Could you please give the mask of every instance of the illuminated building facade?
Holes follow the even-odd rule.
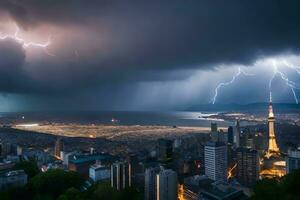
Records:
[[[270,101],[268,112],[269,110],[268,119],[268,125],[269,135],[268,146],[261,164],[262,164],[260,175],[263,178],[271,178],[284,176],[286,173],[286,164],[285,160],[282,156],[276,142],[275,132],[275,128],[274,125],[275,119],[272,104]]]
[[[281,153],[280,152],[276,142],[275,131],[274,125],[275,119],[273,111],[272,102],[271,104],[270,102],[269,107],[268,123],[269,137],[268,149],[266,153],[266,157],[277,156]]]

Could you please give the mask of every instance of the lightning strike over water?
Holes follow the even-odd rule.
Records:
[[[42,49],[46,52],[45,53],[51,56],[55,56],[54,54],[50,53],[49,52],[47,49],[51,44],[51,36],[49,36],[47,41],[45,43],[41,43],[29,41],[30,42],[25,41],[25,39],[21,38],[19,35],[20,30],[18,26],[16,26],[16,31],[12,34],[4,34],[0,33],[0,40],[1,40],[11,39],[21,44],[24,49],[32,47],[44,48]]]
[[[215,94],[212,99],[211,101],[213,105],[214,104],[215,104],[218,94],[220,88],[233,84],[235,82],[236,78],[240,76],[240,75],[249,76],[253,76],[253,74],[250,74],[245,72],[239,67],[237,72],[232,78],[230,81],[226,82],[219,83],[215,89]]]

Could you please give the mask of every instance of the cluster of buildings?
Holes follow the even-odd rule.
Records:
[[[47,150],[22,149],[20,146],[2,142],[0,147],[0,190],[12,187],[26,185],[28,177],[23,170],[13,170],[14,164],[20,160],[35,160],[43,172],[55,168],[79,172],[87,181],[86,188],[96,182],[106,182],[119,191],[128,187],[134,187],[144,192],[144,200],[184,200],[247,199],[251,189],[260,178],[279,176],[292,171],[300,167],[300,149],[290,149],[285,156],[280,151],[276,141],[274,124],[275,120],[272,105],[270,103],[268,122],[268,131],[246,127],[241,127],[238,119],[235,126],[230,126],[227,131],[219,130],[216,123],[211,123],[211,131],[209,135],[205,134],[194,135],[189,138],[158,139],[152,149],[147,151],[133,152],[128,155],[111,155],[107,153],[100,153],[91,147],[89,151],[66,151],[63,138],[57,138],[53,150]]]

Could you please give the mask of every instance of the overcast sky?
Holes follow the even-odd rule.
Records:
[[[227,1],[211,0],[153,0],[149,1],[137,0],[24,0],[0,0],[0,69],[0,111],[35,110],[52,110],[71,109],[75,110],[96,109],[149,110],[173,109],[198,104],[212,103],[215,93],[219,92],[215,103],[240,103],[265,102],[269,100],[269,81],[274,76],[271,86],[274,102],[284,102],[295,103],[300,96],[300,51],[300,2],[296,0],[285,1],[273,0],[231,0]],[[216,91],[215,89],[219,83],[231,81],[240,68],[242,72],[231,85],[225,84]],[[31,45],[27,46],[30,42],[48,46],[42,47]]]

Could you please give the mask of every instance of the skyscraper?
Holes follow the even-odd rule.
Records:
[[[274,124],[275,120],[273,111],[272,102],[270,102],[269,106],[268,123],[269,138],[268,149],[266,153],[266,157],[277,156],[281,153],[280,152],[276,142],[275,131]]]
[[[228,143],[233,144],[233,137],[234,139],[233,132],[233,128],[234,127],[230,126],[228,128]]]
[[[218,128],[217,123],[211,123],[211,132],[217,132],[218,130]]]
[[[240,136],[241,132],[240,127],[240,123],[238,119],[236,122],[236,125],[234,131],[234,142],[236,147],[239,147],[240,145]]]
[[[217,123],[211,123],[211,133],[210,131],[211,140],[216,142],[219,141],[219,134],[218,130]]]
[[[288,150],[287,164],[286,171],[288,173],[290,173],[295,170],[300,168],[300,148],[296,149],[292,149]]]
[[[160,170],[160,168],[158,167],[150,167],[152,168],[147,168],[145,171],[145,186],[144,190],[145,200],[156,200],[157,196],[156,189],[157,191],[156,184],[156,177]]]
[[[259,178],[259,159],[258,152],[255,150],[248,148],[239,148],[236,150],[237,154],[237,179],[242,185],[249,186],[253,186]]]
[[[177,173],[174,171],[169,169],[160,171],[157,177],[157,200],[177,200],[178,196],[177,176]]]
[[[111,186],[117,189],[118,190],[124,189],[128,187],[131,187],[131,165],[125,162],[116,162],[111,165]]]
[[[157,148],[157,152],[158,160],[163,162],[167,162],[172,160],[173,150],[173,141],[171,140],[163,139],[159,139],[158,141]]]
[[[216,181],[226,182],[227,180],[227,147],[224,143],[220,142],[208,142],[205,146],[204,155],[205,153],[205,175],[209,178]]]
[[[54,154],[55,157],[59,159],[61,159],[60,152],[61,154],[61,150],[62,152],[64,147],[63,139],[59,137],[58,137],[55,143]]]

